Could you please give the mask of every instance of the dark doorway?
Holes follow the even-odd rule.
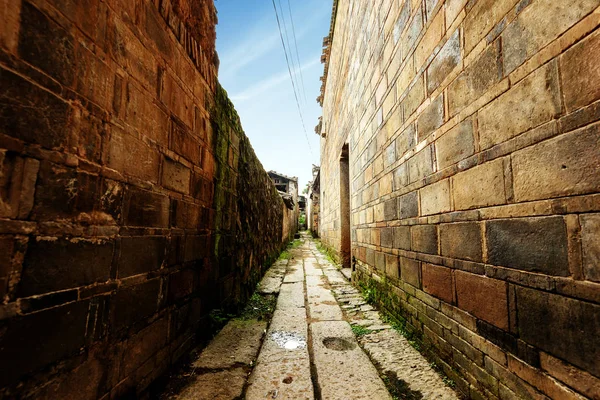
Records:
[[[350,208],[350,188],[349,165],[349,147],[347,143],[345,143],[342,149],[340,160],[340,216],[341,242],[340,251],[343,268],[351,268],[351,259]]]

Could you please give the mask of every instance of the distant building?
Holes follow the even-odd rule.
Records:
[[[320,168],[317,166],[313,166],[313,180],[314,181],[310,182],[309,189],[307,207],[307,219],[308,229],[312,232],[314,236],[319,236],[319,218],[320,186]]]
[[[284,237],[286,233],[292,236],[298,231],[298,219],[300,214],[298,190],[298,177],[290,177],[272,170],[267,172],[282,197],[287,207],[293,215],[290,219],[290,227],[284,227]]]

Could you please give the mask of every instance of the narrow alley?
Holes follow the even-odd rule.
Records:
[[[261,296],[277,295],[276,306],[270,322],[240,317],[232,320],[192,362],[187,384],[169,388],[160,398],[185,400],[204,399],[228,400],[242,398],[250,400],[275,399],[439,399],[458,399],[456,394],[418,351],[414,349],[404,337],[383,320],[379,312],[366,302],[362,294],[347,280],[351,273],[349,269],[339,270],[317,247],[316,242],[304,231],[289,251],[289,257],[278,260],[267,272],[257,289],[257,294]]]

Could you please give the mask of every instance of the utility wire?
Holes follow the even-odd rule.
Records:
[[[275,0],[271,0],[273,5],[276,17],[279,31],[287,66],[289,74],[293,89],[295,99],[300,117],[302,125],[309,148],[312,157],[314,157],[306,129],[298,98],[294,81],[292,77],[288,56],[282,32],[279,18],[277,10],[275,3]]]
[[[300,68],[298,63],[298,68],[296,67],[292,51],[292,48],[290,44],[289,36],[285,19],[284,9],[282,5],[281,0],[278,0],[280,10],[282,15],[281,19],[284,30],[284,34],[287,45],[287,50],[292,63],[292,69],[294,76],[295,82],[298,88],[298,93],[300,88],[298,80],[298,74],[297,70]]]
[[[298,50],[297,41],[295,32],[295,28],[293,20],[292,12],[291,7],[290,0],[288,0],[288,6],[291,23],[296,55],[298,65],[298,69],[300,73],[301,82],[305,104],[306,106],[307,102],[306,93],[303,77]]]

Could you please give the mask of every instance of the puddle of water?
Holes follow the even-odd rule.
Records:
[[[288,350],[302,349],[306,348],[306,338],[299,334],[292,332],[276,331],[271,334],[271,338],[275,341],[277,345]]]

